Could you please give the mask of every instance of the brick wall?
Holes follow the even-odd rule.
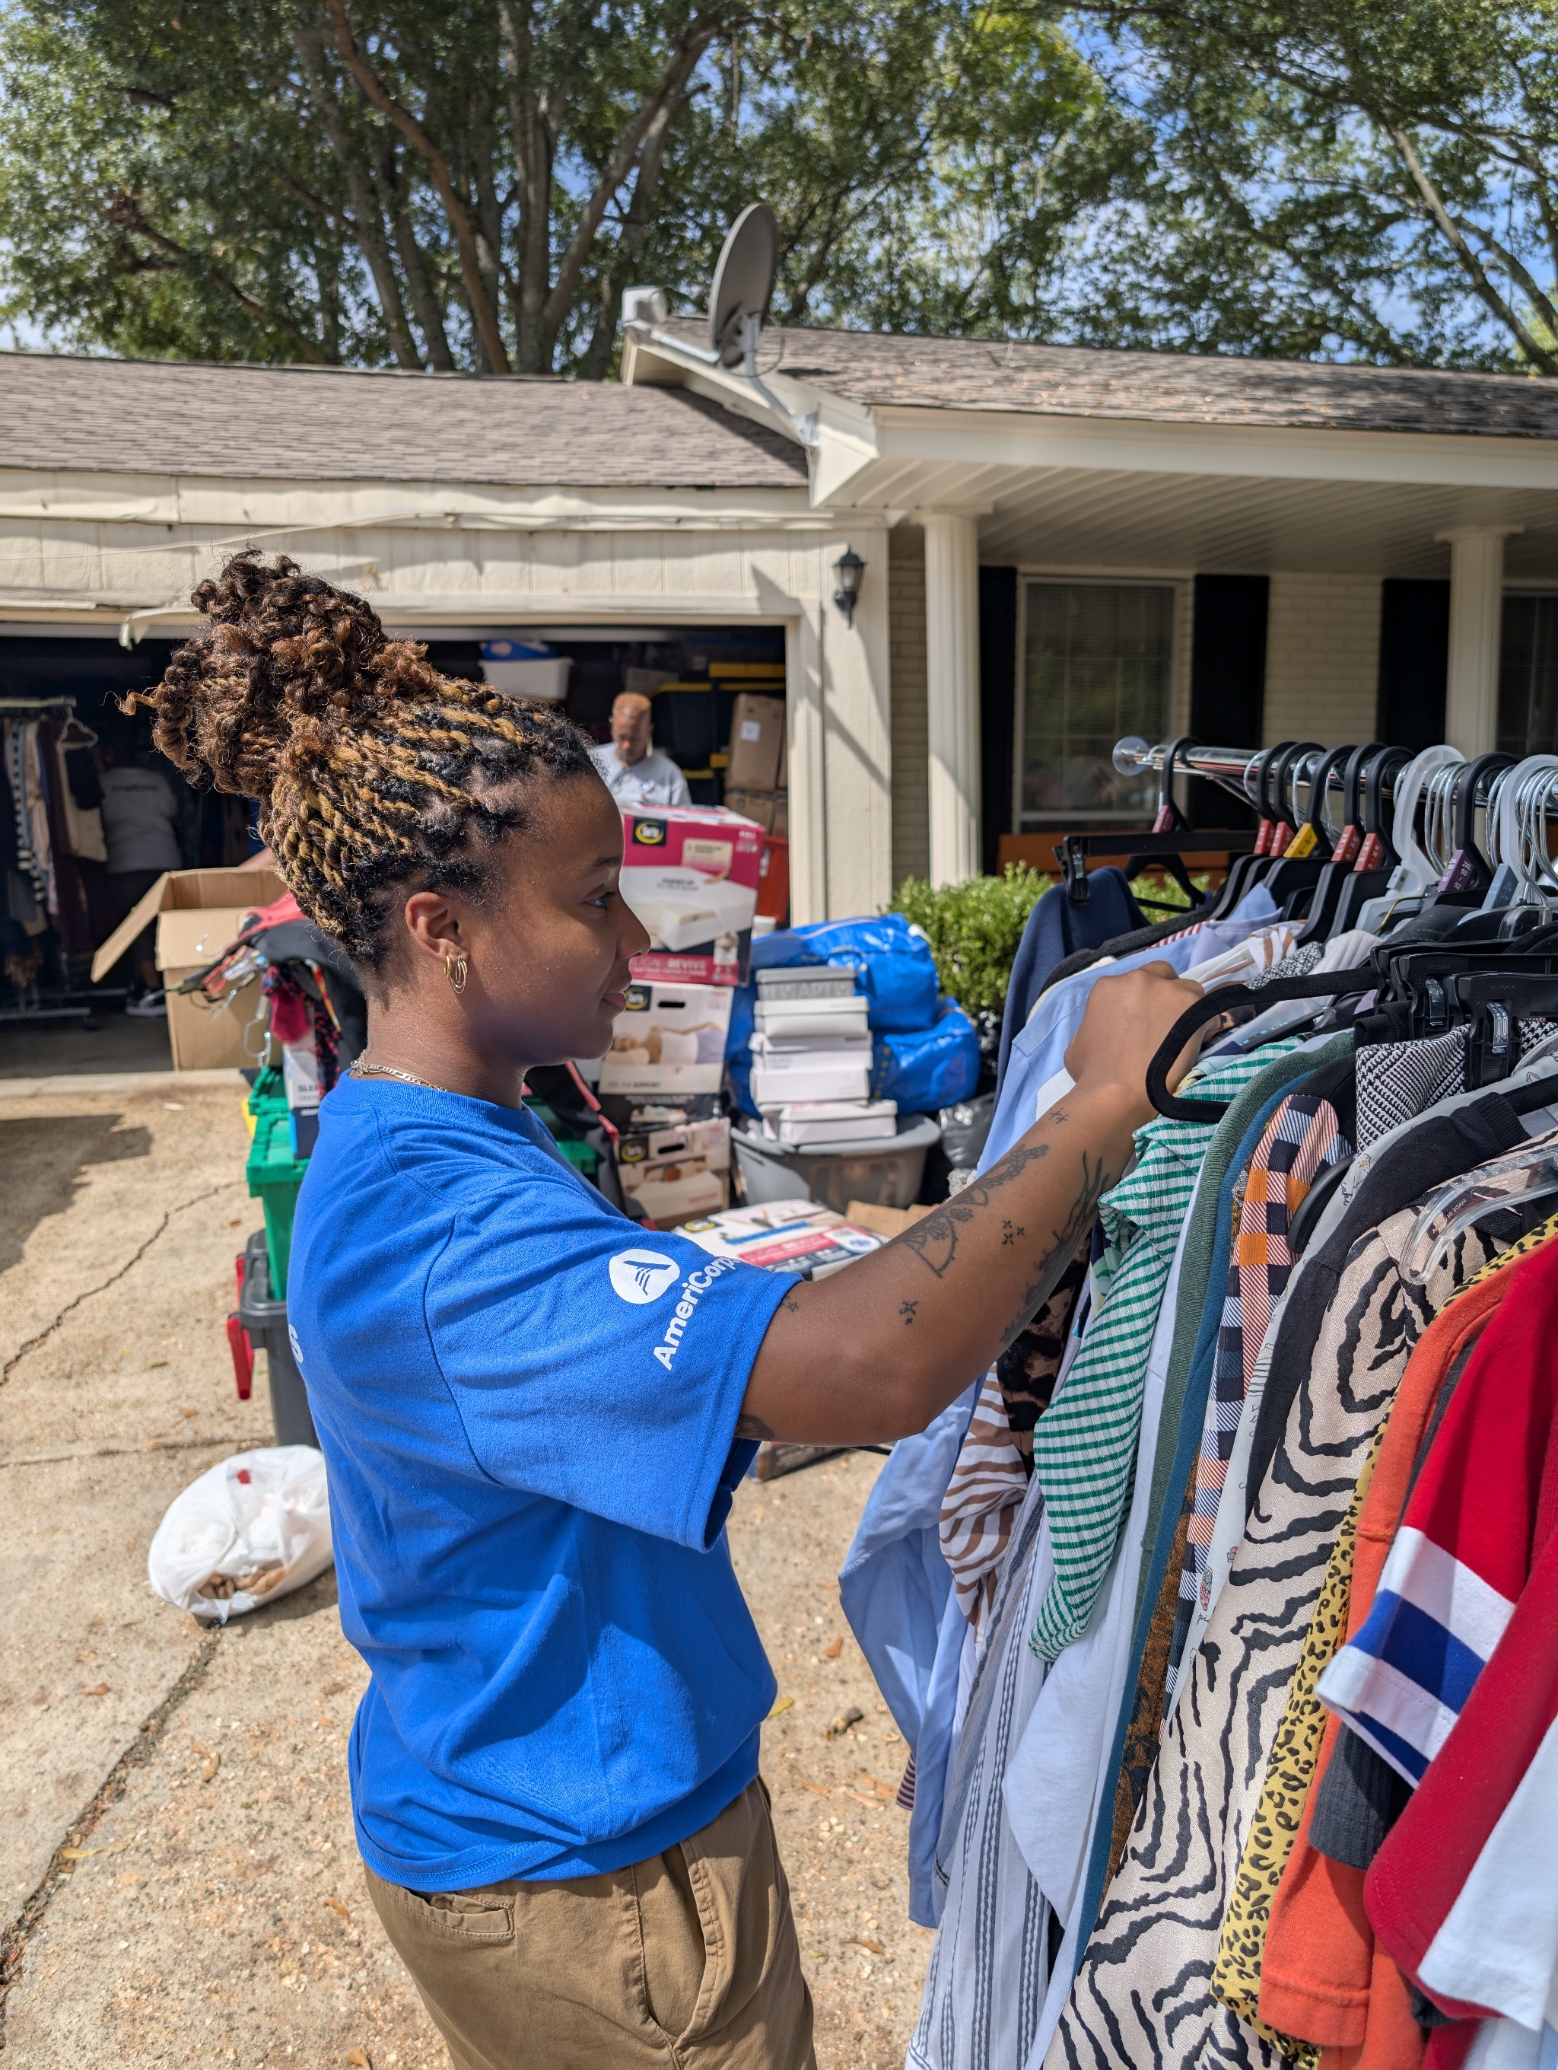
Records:
[[[1344,741],[1361,742],[1373,738],[1376,712],[1381,591],[1379,578],[1346,575],[1277,573],[1270,580],[1263,746],[1284,739],[1316,740],[1327,747]]]
[[[905,875],[927,876],[929,865],[928,812],[928,741],[924,543],[923,530],[899,524],[889,534],[889,650],[892,746],[892,878],[894,889]]]

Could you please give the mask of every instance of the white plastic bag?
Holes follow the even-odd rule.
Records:
[[[148,1577],[157,1595],[200,1618],[221,1623],[302,1586],[332,1564],[332,1550],[325,1467],[322,1455],[314,1446],[294,1445],[246,1451],[209,1469],[173,1501],[158,1528],[148,1552]]]

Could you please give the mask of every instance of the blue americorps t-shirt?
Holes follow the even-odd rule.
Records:
[[[383,1878],[424,1892],[467,1888],[500,1879],[577,1877],[616,1869],[675,1845],[715,1817],[757,1774],[759,1728],[777,1688],[732,1568],[723,1524],[754,1447],[733,1437],[751,1366],[789,1277],[713,1257],[677,1234],[640,1230],[572,1171],[530,1113],[393,1081],[345,1079],[322,1104],[319,1139],[299,1199],[288,1287],[290,1321],[328,1471],[342,1624],[373,1676],[351,1733],[350,1769],[357,1838],[366,1861]]]

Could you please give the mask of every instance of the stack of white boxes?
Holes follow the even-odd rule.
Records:
[[[758,992],[752,1048],[751,1090],[769,1138],[787,1143],[851,1142],[893,1137],[896,1132],[896,1103],[869,1098],[873,1056],[865,998],[857,993],[852,971],[814,965],[760,970],[756,975]]]

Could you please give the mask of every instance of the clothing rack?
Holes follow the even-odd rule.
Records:
[[[96,1009],[106,1002],[126,996],[122,988],[89,991],[70,986],[41,992],[35,977],[19,990],[20,1004],[0,1008],[0,1025],[65,1020],[91,1024]],[[60,692],[35,696],[0,695],[0,719],[44,720],[61,727],[79,726],[74,694]],[[89,728],[85,730],[85,744],[91,744],[96,738]]]
[[[44,697],[0,696],[0,717],[10,716],[67,721],[74,715],[76,700],[73,694],[62,693]]]
[[[1129,736],[1117,741],[1112,758],[1115,770],[1123,775],[1162,771],[1167,753],[1174,747],[1174,772],[1203,777],[1216,783],[1246,805],[1255,806],[1258,802],[1255,786],[1261,757],[1273,755],[1275,750],[1212,745],[1183,746],[1168,742],[1151,745],[1139,736]],[[1331,749],[1311,748],[1291,759],[1288,782],[1307,785]],[[1501,771],[1491,771],[1477,780],[1474,804],[1485,806]],[[1342,793],[1346,782],[1341,768],[1334,768],[1328,773],[1327,792]],[[1386,772],[1379,787],[1385,796],[1394,796],[1395,772]],[[1558,805],[1558,771],[1554,771],[1548,787],[1549,802]]]

